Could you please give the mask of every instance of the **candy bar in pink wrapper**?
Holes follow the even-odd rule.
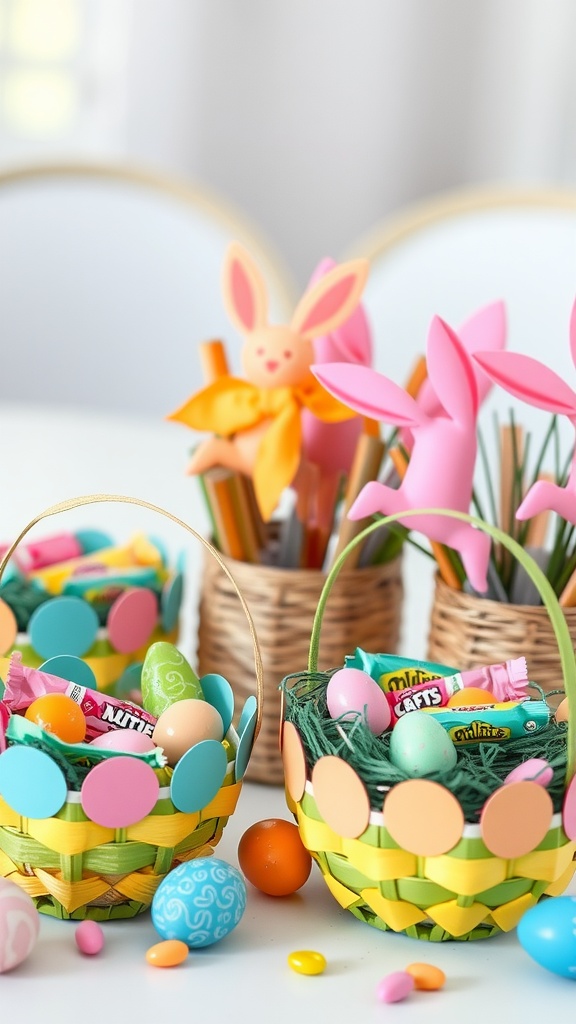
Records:
[[[117,729],[128,729],[137,731],[151,737],[156,723],[157,719],[142,708],[128,701],[123,701],[93,689],[87,688],[37,669],[22,665],[20,652],[14,652],[11,657],[5,685],[3,700],[8,709],[12,712],[25,710],[36,698],[52,693],[62,693],[72,698],[81,708],[86,718],[87,730],[86,736],[88,740],[107,732]]]

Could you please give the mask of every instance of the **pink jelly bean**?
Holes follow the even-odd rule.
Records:
[[[103,931],[99,924],[92,920],[84,920],[77,927],[75,933],[75,940],[79,951],[85,955],[96,955],[104,948],[104,936]]]
[[[415,981],[413,976],[405,971],[393,972],[386,976],[379,982],[376,992],[379,1001],[385,1003],[391,1003],[400,1001],[406,998],[415,988]]]

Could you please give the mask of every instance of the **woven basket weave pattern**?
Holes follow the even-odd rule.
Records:
[[[281,706],[280,681],[297,666],[307,661],[310,638],[310,626],[325,579],[321,572],[312,570],[282,570],[224,559],[245,596],[253,617],[262,654],[264,673],[264,694],[262,727],[253,751],[246,778],[273,784],[283,784],[283,768],[278,746]],[[320,662],[326,669],[343,664],[344,656],[357,645],[369,650],[396,651],[399,639],[403,594],[400,558],[384,565],[344,571],[338,577],[324,621],[320,649]],[[241,702],[253,691],[252,646],[242,623],[242,615],[228,581],[211,559],[205,559],[201,589],[198,658],[199,674],[223,671]]]
[[[485,664],[504,662],[508,659],[525,656],[530,669],[531,677],[546,691],[562,687],[562,674],[557,643],[545,606],[515,605],[483,599],[452,588],[436,577],[428,640],[427,657],[432,661],[455,666],[461,671]],[[576,646],[576,608],[567,608],[564,613],[573,642]]]

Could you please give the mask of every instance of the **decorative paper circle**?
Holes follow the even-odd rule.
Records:
[[[92,769],[86,777],[81,789],[81,802],[85,813],[92,821],[106,828],[124,828],[136,823],[150,813],[158,799],[159,783],[153,769],[146,763],[130,756],[118,756],[102,762]]]
[[[82,657],[92,646],[97,636],[99,625],[98,617],[94,609],[81,598],[73,596],[60,596],[46,602],[36,608],[30,619],[28,630],[32,647],[42,658],[47,659],[59,654],[67,654]]]
[[[346,838],[356,838],[364,832],[369,824],[370,810],[369,796],[362,781],[350,765],[335,755],[326,755],[319,759],[313,769],[312,780],[315,798],[321,815],[334,832]]]
[[[155,535],[148,535],[147,539],[157,550],[160,556],[163,566],[168,566],[169,556],[167,547],[164,540]]]
[[[111,547],[115,544],[113,538],[108,534],[96,529],[75,530],[75,535],[82,549],[84,554],[89,554],[107,547]]]
[[[574,776],[569,784],[564,797],[562,817],[564,830],[568,838],[572,841],[576,841],[576,776]]]
[[[296,803],[300,801],[304,792],[307,774],[306,769],[306,763],[303,745],[296,727],[290,722],[285,722],[282,731],[283,742],[282,747],[282,757],[286,787],[291,798]]]
[[[64,774],[56,763],[44,752],[32,747],[13,745],[0,755],[0,793],[8,805],[21,816],[34,819],[49,818],[56,814],[66,802],[67,786]]]
[[[5,734],[10,718],[10,713],[6,705],[0,700],[0,752],[6,750],[6,738]]]
[[[166,582],[161,592],[160,605],[162,626],[165,632],[169,633],[176,627],[182,601],[184,581],[184,577],[181,573],[177,573],[172,579]]]
[[[158,604],[156,596],[152,591],[146,588],[134,588],[126,591],[113,603],[107,618],[107,625],[110,643],[118,651],[122,653],[132,653],[144,645],[149,639],[157,623],[158,617]]]
[[[503,859],[513,859],[527,854],[535,849],[543,840],[550,826],[553,810],[552,800],[547,790],[533,782],[525,781],[505,785],[492,794],[483,807],[480,820],[482,838],[486,846],[494,855]]]
[[[227,733],[233,718],[234,708],[234,695],[231,687],[227,680],[222,675],[215,673],[208,673],[200,678],[200,683],[205,699],[209,703],[220,713],[223,723],[224,735]]]
[[[135,690],[139,690],[141,686],[142,662],[136,662],[126,668],[119,679],[114,688],[114,695],[118,697],[127,694]]]
[[[423,779],[412,779],[398,783],[391,788],[384,801],[384,825],[397,844],[408,852],[421,856],[439,856],[451,850],[461,839],[464,823],[463,811],[455,796],[439,783]]]
[[[238,724],[239,742],[235,760],[235,777],[236,781],[240,780],[244,775],[248,765],[253,745],[257,718],[257,706],[255,698],[249,697],[245,705]],[[249,715],[245,714],[248,706],[252,709]]]
[[[221,787],[226,774],[227,764],[226,752],[222,744],[214,740],[205,740],[194,745],[181,757],[174,769],[170,786],[170,796],[177,809],[186,813],[192,813],[202,810],[213,800]]]
[[[17,637],[18,629],[16,618],[13,611],[7,603],[0,598],[0,655],[6,654],[12,647]]]
[[[62,679],[67,680],[80,686],[92,689],[97,689],[97,683],[94,673],[88,664],[80,658],[72,655],[57,655],[48,659],[40,666],[40,670]]]

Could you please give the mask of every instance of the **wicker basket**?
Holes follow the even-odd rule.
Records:
[[[478,597],[450,587],[437,575],[431,612],[427,655],[430,659],[465,670],[488,662],[501,662],[521,656],[526,657],[532,676],[545,691],[553,690],[562,685],[562,673],[557,642],[545,605],[522,605],[508,604]],[[563,611],[573,642],[576,646],[576,608],[567,608]]]
[[[104,501],[125,501],[167,516],[199,541],[227,578],[244,618],[244,625],[251,642],[256,680],[256,693],[244,707],[240,730],[230,729],[226,737],[234,751],[234,760],[228,762],[221,744],[209,740],[196,746],[212,745],[209,759],[200,761],[201,769],[217,764],[213,771],[197,773],[203,777],[193,800],[173,788],[179,765],[175,766],[171,781],[166,770],[146,813],[135,820],[134,805],[127,812],[127,820],[110,826],[91,819],[85,812],[83,792],[64,790],[64,803],[48,817],[31,817],[19,802],[35,785],[35,776],[27,774],[22,796],[10,806],[0,780],[0,874],[16,883],[33,897],[39,911],[59,918],[103,920],[132,917],[150,907],[157,886],[171,869],[183,861],[211,854],[236,806],[252,745],[260,727],[262,708],[262,672],[261,657],[253,622],[244,597],[217,552],[202,536],[182,521],[148,502],[119,496],[93,495],[68,501],[45,510],[24,529],[0,565],[0,577],[16,545],[35,524],[46,517],[86,504]],[[47,753],[35,750],[40,768],[59,770]],[[128,791],[127,801],[140,799],[136,786]],[[0,757],[0,762],[17,748],[11,745]],[[113,758],[106,762],[110,766],[121,759]]]
[[[284,776],[278,741],[281,718],[280,681],[297,664],[305,663],[308,654],[310,622],[316,608],[326,577],[322,572],[310,569],[276,569],[223,558],[244,594],[252,612],[263,657],[264,712],[260,734],[252,755],[247,775],[251,780],[272,784],[283,784]],[[396,650],[399,637],[403,592],[401,561],[400,556],[387,564],[343,571],[334,589],[333,599],[325,617],[319,656],[322,664],[329,668],[343,664],[344,655],[357,643],[367,649]],[[213,560],[205,558],[202,577],[199,622],[198,666],[201,674],[213,671],[218,664],[223,668],[237,696],[243,700],[252,692],[251,651],[229,580],[216,570]]]
[[[568,731],[556,726],[559,749],[555,804],[546,789],[532,781],[496,786],[473,823],[466,821],[458,796],[438,780],[423,778],[398,781],[385,757],[380,767],[372,765],[370,792],[381,791],[378,801],[369,797],[368,784],[354,769],[345,743],[337,752],[319,755],[307,747],[294,723],[305,700],[315,716],[314,706],[330,678],[317,671],[318,642],[326,603],[332,585],[350,547],[344,553],[327,580],[314,619],[307,670],[284,680],[285,708],[282,740],[288,805],[296,817],[303,842],[318,863],[328,887],[340,904],[371,925],[429,941],[480,939],[515,927],[523,913],[543,896],[561,894],[573,876],[576,845],[576,799],[574,721],[576,710],[576,661],[565,618],[550,585],[534,561],[510,537],[480,521],[459,513],[442,513],[470,522],[504,545],[523,565],[542,597],[556,641],[561,669],[561,682],[570,701]],[[364,536],[383,523],[396,521],[393,516],[364,530]],[[534,755],[538,755],[538,735],[533,736]],[[486,661],[495,660],[492,647]]]

